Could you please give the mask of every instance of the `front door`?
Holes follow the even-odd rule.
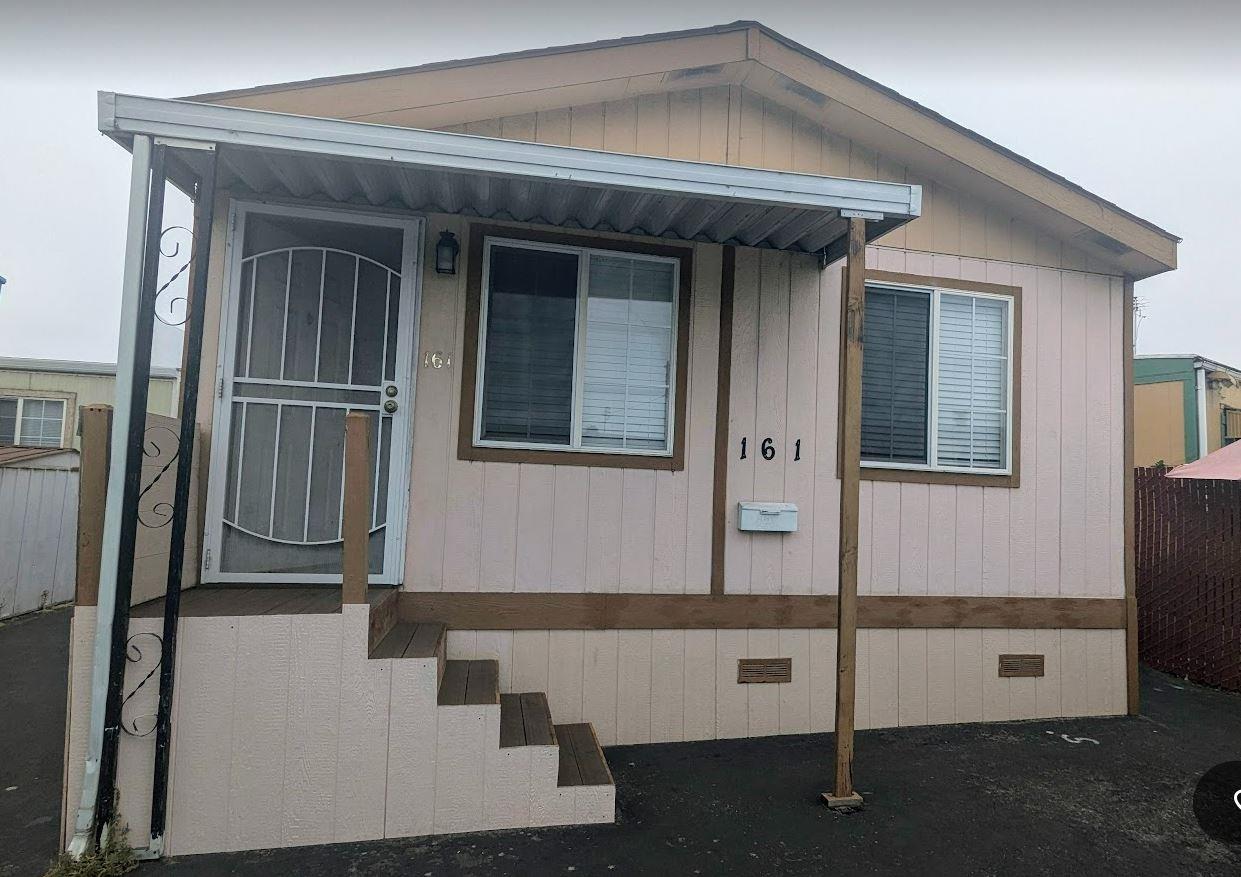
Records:
[[[203,582],[333,582],[341,579],[344,421],[348,411],[366,411],[372,416],[370,570],[372,583],[397,583],[403,556],[411,421],[421,221],[322,210],[237,204],[232,215],[217,385],[203,563]]]

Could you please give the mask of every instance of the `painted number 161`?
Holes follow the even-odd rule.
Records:
[[[759,452],[762,458],[767,461],[773,460],[777,455],[777,450],[773,438],[767,437],[762,440],[759,448]],[[748,453],[748,438],[744,436],[741,440],[740,453],[740,459],[743,460],[747,459]],[[794,448],[793,461],[800,461],[801,457],[801,440],[797,439],[794,443]]]

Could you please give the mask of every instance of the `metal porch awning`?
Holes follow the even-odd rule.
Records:
[[[325,199],[336,202],[468,215],[557,226],[824,254],[830,260],[844,254],[849,216],[864,217],[870,241],[920,215],[921,186],[904,183],[849,179],[531,143],[494,138],[311,117],[208,104],[100,92],[99,130],[128,147],[136,133],[164,139],[172,146],[211,143],[218,147],[218,184],[225,187],[241,185],[260,196]],[[176,155],[195,176],[202,152],[177,148]]]

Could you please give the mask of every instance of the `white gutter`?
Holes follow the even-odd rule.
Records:
[[[682,195],[776,206],[857,211],[871,218],[914,218],[921,214],[921,186],[905,183],[847,179],[627,154],[271,112],[244,108],[99,92],[99,129],[110,136],[144,135],[421,167],[568,183],[665,195]]]
[[[89,735],[80,802],[76,814],[74,834],[68,852],[79,857],[92,848],[99,785],[112,640],[112,622],[115,610],[121,522],[127,458],[130,451],[127,428],[132,408],[132,382],[136,365],[135,348],[140,300],[148,200],[150,190],[151,138],[138,136],[134,137],[125,256],[123,269],[121,310],[108,481],[102,538],[91,690]]]
[[[1198,460],[1208,455],[1207,411],[1206,390],[1206,364],[1201,360],[1195,360],[1194,364],[1197,406]]]

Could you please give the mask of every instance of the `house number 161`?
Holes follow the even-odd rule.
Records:
[[[775,458],[777,453],[773,438],[765,437],[760,445],[759,452],[764,460],[769,461]],[[747,459],[748,438],[744,436],[741,440],[740,459],[744,460]],[[797,439],[794,443],[794,452],[793,461],[800,461],[801,457],[801,440]]]

